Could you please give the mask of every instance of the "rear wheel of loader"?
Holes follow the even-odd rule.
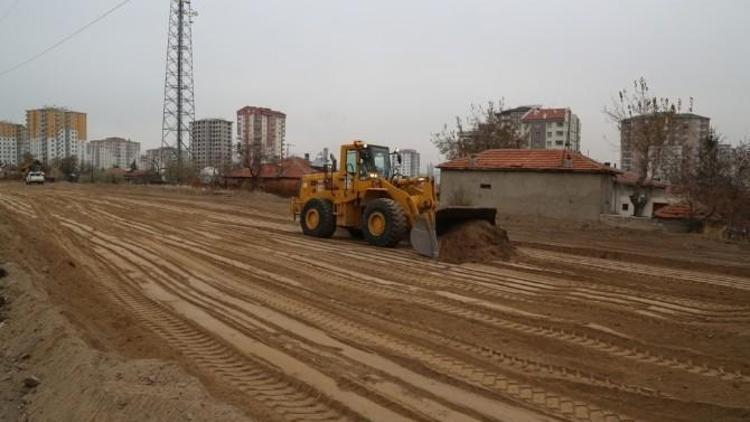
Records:
[[[392,247],[396,245],[406,236],[407,230],[407,221],[403,211],[398,203],[390,199],[384,198],[372,200],[367,206],[363,216],[362,231],[366,240],[372,245],[384,247]]]
[[[326,238],[331,237],[334,233],[336,229],[336,223],[333,208],[331,201],[318,199],[312,199],[304,205],[300,218],[300,224],[305,235]]]

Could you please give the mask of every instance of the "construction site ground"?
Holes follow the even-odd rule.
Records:
[[[420,257],[406,244],[394,249],[373,248],[344,234],[322,240],[303,236],[288,214],[288,201],[271,195],[166,187],[96,186],[61,183],[36,186],[0,182],[0,265],[8,274],[0,274],[0,421],[235,421],[400,420],[601,421],[750,421],[750,247],[690,235],[640,232],[571,223],[499,220],[519,249],[513,261],[452,265]]]

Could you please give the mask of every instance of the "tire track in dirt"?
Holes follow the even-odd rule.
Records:
[[[609,379],[605,379],[567,368],[544,364],[515,356],[485,347],[477,347],[441,336],[433,329],[430,341],[445,346],[488,360],[496,364],[539,376],[553,377],[575,381],[642,395],[666,397],[664,395],[646,387],[625,385],[617,383]],[[411,325],[411,321],[394,319],[392,316],[376,313],[370,310],[369,315],[376,315],[382,319],[398,323],[401,328]],[[361,312],[362,310],[349,307],[347,312]],[[132,227],[133,226],[122,219],[117,218],[120,222]],[[345,286],[341,284],[337,284],[338,289]],[[157,233],[149,228],[148,233]],[[417,336],[416,331],[412,330],[411,334]],[[311,294],[319,294],[319,292],[310,291]],[[189,231],[195,231],[192,227]],[[422,326],[420,330],[427,328]],[[300,284],[295,287],[302,287]],[[330,277],[329,273],[326,278]]]
[[[499,319],[490,315],[460,306],[462,302],[452,301],[448,303],[444,300],[439,301],[432,298],[417,297],[412,295],[410,299],[418,304],[461,317],[483,322],[498,328],[509,329],[521,332],[528,335],[545,337],[561,341],[641,363],[681,370],[695,375],[712,377],[716,377],[726,381],[750,381],[750,377],[738,371],[728,371],[722,367],[712,367],[708,364],[696,364],[689,360],[684,360],[667,356],[662,354],[618,345],[597,336],[591,336],[553,327],[549,325],[532,325]],[[388,284],[393,285],[393,282],[375,278],[371,276],[341,268],[334,264],[324,265],[321,259],[310,259],[294,254],[290,258],[299,263],[306,263],[315,267],[327,269],[328,273],[327,277],[333,277],[337,274],[344,274],[350,276],[350,280],[371,280],[378,286],[369,288],[370,292],[392,299],[402,298],[404,289],[409,289],[408,285],[386,292]],[[266,248],[265,252],[270,254],[283,255],[280,250]],[[350,285],[349,281],[344,285]]]
[[[637,292],[620,288],[607,288],[593,287],[587,284],[510,270],[491,267],[484,269],[477,265],[441,268],[441,272],[416,269],[422,262],[401,260],[397,271],[379,267],[379,272],[388,274],[392,277],[402,278],[420,276],[419,281],[426,285],[430,281],[424,274],[430,275],[439,281],[431,283],[435,287],[449,287],[471,292],[482,297],[489,296],[512,301],[539,302],[538,296],[545,295],[552,298],[575,298],[588,303],[593,300],[623,307],[661,319],[680,317],[694,322],[698,321],[727,323],[750,321],[750,308],[743,308],[723,306],[659,295]],[[338,253],[376,265],[378,258],[372,254],[367,254],[349,249]],[[280,236],[278,240],[287,244],[314,250],[310,245]],[[493,286],[492,282],[499,283]],[[467,284],[469,280],[473,283]]]
[[[25,201],[13,195],[8,194],[0,193],[0,205],[10,211],[16,214],[34,219],[38,218],[37,214],[31,205]]]
[[[445,301],[437,301],[433,299],[415,298],[416,303],[457,316],[483,322],[497,328],[514,330],[527,335],[544,337],[561,341],[641,363],[680,370],[699,376],[715,377],[727,381],[750,381],[750,377],[737,370],[729,371],[722,367],[713,367],[707,363],[695,364],[692,360],[685,360],[671,357],[658,353],[651,353],[649,350],[619,346],[598,336],[591,336],[587,334],[581,334],[547,325],[532,325],[499,319],[486,314],[462,307],[462,303],[456,301],[446,306]],[[334,273],[341,272],[355,279],[374,279],[361,273],[345,270],[335,265],[329,265],[328,270]],[[263,230],[266,226],[260,222],[250,225],[258,230]],[[375,278],[375,284],[393,284],[393,282]],[[402,294],[391,292],[389,296],[384,296],[392,299]],[[265,252],[278,255],[278,250],[269,249]],[[307,246],[314,245],[319,240],[311,240]],[[305,260],[300,257],[295,256],[297,262]],[[274,234],[274,239],[278,239],[280,235]],[[186,240],[178,238],[177,243]],[[378,251],[370,255],[376,255],[382,252]],[[434,265],[445,266],[445,264],[435,264]],[[296,242],[306,242],[295,239]]]
[[[646,387],[619,384],[609,379],[603,379],[596,376],[567,368],[544,364],[515,356],[485,347],[478,347],[441,337],[432,336],[431,341],[445,345],[450,345],[455,349],[471,353],[477,356],[485,357],[496,363],[529,373],[533,372],[537,375],[553,376],[562,379],[572,380],[619,390],[632,393],[653,396],[665,396]],[[403,326],[411,325],[411,321],[401,320],[396,320],[391,316],[383,314],[377,314],[380,318],[394,320]],[[324,280],[336,275],[330,273],[320,278]],[[346,288],[347,284],[341,283],[334,285],[338,288]],[[117,219],[126,225],[133,226],[122,219]],[[189,228],[186,229],[195,233],[195,229]],[[149,233],[155,233],[152,229],[148,228]],[[420,329],[430,328],[422,326]],[[358,311],[350,308],[349,311]],[[272,262],[267,260],[267,265]],[[266,248],[264,252],[270,252]],[[375,314],[371,310],[369,314]],[[279,263],[274,259],[274,263]]]
[[[687,281],[711,284],[735,289],[750,290],[750,279],[741,277],[672,269],[658,266],[625,262],[562,253],[524,247],[523,252],[533,258],[593,267],[599,269],[612,272],[623,271],[645,275],[663,277],[682,282]]]
[[[342,314],[351,313],[366,313],[397,324],[398,330],[404,333],[408,331],[411,336],[424,338],[436,344],[450,347],[455,350],[469,354],[474,358],[487,360],[501,366],[534,375],[552,377],[609,388],[631,393],[652,396],[666,397],[665,395],[649,388],[618,383],[610,379],[601,378],[591,374],[563,367],[545,364],[498,351],[488,347],[472,345],[447,337],[441,332],[422,325],[416,326],[413,321],[396,318],[392,315],[380,313],[372,309],[353,308],[342,303],[335,303],[336,298],[330,297],[328,307],[337,307],[341,309]],[[317,275],[316,280],[339,289],[349,288],[351,283],[344,279],[338,280],[337,284],[328,281],[339,278],[335,272],[322,273],[320,269],[309,266],[305,266],[308,270],[304,272],[305,276],[310,277]],[[273,260],[265,260],[266,264],[278,264],[279,260],[275,254]],[[322,291],[306,289],[312,295],[320,295]],[[258,247],[261,251],[270,253],[272,250]],[[295,284],[295,289],[305,288]],[[406,330],[410,326],[415,329]],[[426,334],[424,330],[428,330],[430,334]],[[295,266],[299,263],[294,261]]]
[[[315,322],[329,331],[340,332],[344,338],[355,339],[364,344],[375,342],[388,351],[398,353],[404,357],[426,362],[436,370],[462,382],[468,382],[478,387],[502,393],[534,407],[542,407],[546,411],[568,418],[573,417],[580,420],[628,420],[613,413],[604,411],[595,406],[546,392],[541,389],[512,380],[499,374],[478,368],[449,356],[445,356],[373,330],[368,327],[355,325],[321,309],[311,307],[305,303],[292,301],[286,297],[270,291],[254,288],[249,295],[256,295],[253,299],[263,301],[270,304],[272,308],[283,310],[286,314],[296,315],[301,319]],[[171,246],[186,246],[177,242]],[[206,253],[205,250],[199,249],[192,251]],[[106,239],[111,243],[116,239]],[[268,276],[271,274],[260,274],[260,276]],[[262,292],[266,297],[258,296]],[[214,256],[221,261],[220,256]]]
[[[97,248],[106,249],[110,251],[106,254],[107,260],[114,260],[119,259],[113,257],[118,254],[112,249],[117,249],[124,248],[118,252],[121,254],[134,254],[138,252],[137,247],[133,246],[125,253],[126,248],[124,244],[116,239],[100,234],[95,234],[89,233],[90,237],[98,238],[102,237],[101,241],[91,239],[97,244]],[[328,385],[323,391],[329,392],[337,390],[336,386]],[[150,267],[150,265],[141,260],[137,260],[140,267]],[[158,273],[155,276],[162,280],[167,279],[166,274]],[[265,359],[278,360],[278,358],[270,354],[266,354]],[[423,398],[420,400],[422,407],[429,405],[428,401]],[[204,303],[207,296],[205,291],[202,291],[200,295],[194,297],[200,297],[204,298]],[[85,230],[78,225],[78,223],[70,222],[62,224],[69,224],[75,226],[79,226],[79,230]],[[127,277],[130,279],[134,278],[133,270],[131,270]],[[466,416],[458,418],[451,418],[457,420],[468,420]],[[212,306],[223,306],[218,302],[213,302]],[[214,327],[213,332],[221,331],[215,327]],[[274,353],[286,353],[279,350]],[[441,414],[446,414],[445,410],[441,410]],[[407,401],[403,396],[400,401]],[[244,303],[248,307],[250,302],[244,302]],[[300,374],[296,371],[295,376],[300,376]],[[394,420],[394,417],[389,417],[388,420]],[[429,381],[434,385],[436,381]],[[495,410],[502,408],[495,406]],[[117,246],[112,246],[112,244],[120,244]],[[135,259],[131,255],[129,259]],[[388,412],[380,412],[381,415]],[[438,418],[434,420],[439,420],[442,418]],[[194,278],[192,282],[196,282]],[[140,289],[144,289],[142,285]],[[351,403],[351,399],[347,403]],[[489,415],[493,414],[491,411]],[[519,413],[517,410],[515,413]],[[409,418],[413,420],[413,417]],[[372,356],[370,356],[371,360]]]
[[[255,412],[261,410],[259,417],[294,421],[359,419],[356,413],[340,403],[326,398],[321,392],[294,378],[289,378],[276,367],[263,360],[253,359],[230,348],[217,339],[174,315],[174,311],[160,302],[144,296],[144,283],[133,282],[134,277],[141,271],[125,259],[107,248],[107,243],[96,239],[93,229],[59,216],[62,225],[95,245],[92,249],[100,257],[99,264],[111,269],[111,273],[122,274],[119,278],[120,282],[111,281],[102,283],[101,287],[107,290],[121,303],[131,310],[145,326],[167,340],[174,348],[200,367],[246,394],[258,407],[252,406]],[[96,274],[100,280],[108,280],[107,273],[101,271]],[[394,420],[400,420],[402,416],[390,414]],[[383,410],[381,414],[389,414],[384,408]]]
[[[649,311],[663,312],[664,316],[672,318],[678,313],[686,317],[701,317],[708,321],[729,322],[745,322],[750,320],[750,307],[740,308],[682,299],[676,297],[632,291],[624,288],[595,286],[557,277],[541,276],[504,268],[509,264],[498,262],[496,267],[477,264],[467,264],[459,266],[450,266],[443,264],[432,264],[435,276],[457,276],[462,278],[454,281],[463,283],[469,279],[480,285],[495,282],[505,285],[513,282],[519,290],[512,293],[531,295],[549,293],[557,297],[562,294],[585,295],[586,299],[593,299],[623,304],[633,303],[634,308],[643,303],[650,306]],[[398,268],[417,274],[416,266],[428,266],[423,261],[402,257],[396,257],[386,251],[389,261],[405,264]],[[372,262],[373,256],[352,250],[344,252]],[[485,289],[481,294],[489,294]],[[298,240],[297,245],[304,246]],[[658,309],[652,308],[658,305]]]
[[[680,396],[686,408],[729,415],[744,407],[736,401],[741,390],[732,391],[732,383],[744,389],[743,380],[717,377],[695,381],[696,393],[681,394],[682,382],[690,386],[691,374],[685,371],[656,370],[605,353],[595,355],[591,365],[570,358],[579,350],[586,356],[587,349],[540,335],[508,330],[412,302],[413,295],[533,327],[547,327],[594,337],[635,350],[644,350],[701,365],[736,367],[735,351],[726,335],[744,327],[730,323],[747,323],[748,308],[696,285],[685,284],[686,289],[666,291],[638,282],[637,272],[623,271],[624,277],[607,281],[605,272],[594,267],[578,272],[573,266],[532,258],[525,264],[464,265],[456,268],[421,260],[405,249],[381,250],[366,247],[355,241],[306,239],[296,234],[298,229],[280,219],[246,213],[237,208],[224,213],[219,204],[195,207],[190,200],[168,202],[170,209],[161,209],[158,197],[148,207],[129,202],[85,201],[93,196],[59,194],[53,201],[66,209],[62,212],[81,222],[96,221],[94,226],[124,242],[124,250],[102,249],[91,255],[105,264],[113,254],[125,260],[128,267],[149,267],[142,277],[158,279],[158,286],[179,299],[180,305],[158,300],[173,317],[193,325],[181,310],[185,306],[192,306],[243,336],[253,338],[327,372],[330,365],[340,364],[345,372],[354,369],[359,361],[290,331],[294,321],[321,327],[301,314],[277,308],[266,295],[274,294],[309,306],[305,312],[319,310],[410,344],[531,386],[543,385],[546,393],[565,393],[581,401],[628,412],[629,406],[642,403],[653,410],[664,405],[664,415],[680,415]],[[392,377],[386,372],[375,370],[370,379],[348,375],[337,382],[362,396],[420,420],[431,414],[427,408],[415,409],[394,397],[410,382]],[[394,350],[323,327],[322,331],[350,345],[358,345],[411,367],[419,362],[406,352]],[[657,334],[672,327],[689,334],[689,324],[712,324],[696,327],[701,351],[659,340]],[[430,380],[438,379],[491,397],[501,396],[489,389],[475,387],[444,369],[424,366],[416,369]],[[201,325],[195,329],[210,337],[207,347],[215,342],[237,352],[236,344],[228,344],[218,329]],[[607,324],[616,309],[627,311],[624,333],[611,332]],[[709,353],[703,335],[718,329],[723,352]],[[255,313],[243,305],[293,318],[281,325],[266,318],[258,320]],[[415,395],[436,400],[435,404],[465,412],[438,395],[419,389]],[[677,399],[637,390],[641,382],[650,387],[665,386]],[[410,321],[395,297],[381,295],[399,292],[401,304],[413,304],[419,318]],[[243,266],[256,267],[285,278],[286,284],[248,272]],[[152,296],[149,286],[124,274],[136,294]],[[579,319],[565,309],[565,305],[592,304]],[[648,323],[646,340],[635,332],[638,312]],[[331,272],[343,264],[353,272],[333,280]],[[541,354],[529,349],[529,356],[540,356],[542,361],[527,358],[522,349],[544,344]],[[149,265],[129,260],[140,247]],[[244,290],[262,288],[263,300],[247,296]],[[202,249],[235,261],[229,264],[197,251]],[[534,307],[555,300],[541,316]],[[724,408],[701,408],[702,403],[726,403]],[[605,326],[589,327],[585,322],[589,317]],[[434,278],[447,274],[450,284],[436,282]],[[513,345],[511,354],[502,345],[507,337]],[[166,233],[175,235],[167,245],[160,239]],[[471,332],[490,335],[490,339],[473,338]],[[652,412],[643,408],[633,412],[648,417]],[[319,262],[315,265],[298,261],[300,257]],[[461,333],[462,326],[483,328]],[[417,266],[428,268],[431,274],[419,273]],[[646,293],[628,288],[642,284]],[[609,373],[614,375],[614,385],[607,386]],[[359,280],[356,275],[372,275],[371,279]],[[46,195],[33,203],[47,204]],[[82,247],[89,250],[91,245],[80,239]],[[186,241],[195,250],[178,246]],[[552,263],[548,269],[533,263]],[[211,286],[222,291],[207,294]],[[545,364],[564,363],[548,369]],[[361,306],[372,298],[373,306]],[[373,295],[374,287],[385,289]],[[431,312],[439,318],[430,322]],[[614,369],[620,360],[623,369]],[[44,215],[45,206],[36,209]]]

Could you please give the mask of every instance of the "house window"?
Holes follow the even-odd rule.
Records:
[[[480,188],[483,189],[491,189],[491,184],[480,184]]]
[[[557,136],[563,136],[564,134],[564,132],[562,131],[556,131]]]
[[[625,203],[623,204],[622,205],[622,211],[628,211],[629,209],[629,204]]]
[[[547,132],[547,138],[551,138],[552,136],[552,132]]]

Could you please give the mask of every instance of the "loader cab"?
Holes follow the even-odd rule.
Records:
[[[378,177],[382,177],[387,179],[391,177],[392,173],[390,158],[390,152],[388,147],[369,145],[360,141],[355,141],[353,144],[342,147],[342,157],[344,160],[343,167],[346,173],[347,186],[355,180],[365,180]]]

